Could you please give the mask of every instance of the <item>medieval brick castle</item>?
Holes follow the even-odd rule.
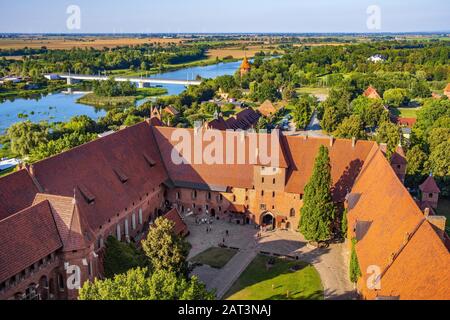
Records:
[[[185,235],[186,231],[179,213],[204,213],[241,224],[265,225],[295,231],[298,225],[305,186],[309,181],[319,147],[324,144],[330,151],[333,185],[333,199],[341,209],[348,208],[348,237],[358,239],[356,249],[363,275],[358,284],[358,290],[363,298],[450,299],[450,269],[449,240],[444,230],[445,219],[434,215],[432,208],[438,196],[439,190],[433,181],[427,181],[422,187],[423,201],[415,201],[402,184],[407,164],[398,152],[391,164],[386,159],[382,148],[374,142],[323,138],[280,136],[279,162],[276,167],[245,161],[238,164],[175,164],[171,158],[174,148],[172,137],[174,130],[186,130],[187,134],[194,135],[194,130],[155,126],[159,122],[152,119],[31,165],[0,179],[0,299],[75,299],[78,289],[69,285],[68,278],[78,270],[81,283],[102,276],[102,255],[105,239],[112,235],[123,241],[140,241],[156,217],[164,215],[176,222],[178,232]],[[382,288],[368,289],[365,269],[376,264],[381,270]],[[235,132],[236,139],[248,139],[247,135]]]

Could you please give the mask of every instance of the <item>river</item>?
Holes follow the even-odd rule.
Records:
[[[0,103],[0,134],[4,133],[8,127],[17,122],[29,120],[33,122],[47,121],[51,123],[68,121],[72,117],[79,115],[86,115],[96,120],[106,114],[105,110],[82,104],[78,104],[76,101],[82,94],[74,94],[55,93],[30,99],[18,98]],[[222,63],[206,66],[193,67],[152,75],[151,78],[161,78],[183,80],[190,79],[194,79],[197,75],[203,78],[215,78],[222,75],[233,75],[239,67],[242,62],[238,61],[236,62]],[[182,85],[161,85],[168,90],[168,95],[175,95],[180,93],[186,88]]]

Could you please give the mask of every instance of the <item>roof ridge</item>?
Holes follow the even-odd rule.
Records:
[[[49,200],[46,200],[41,202],[41,203],[46,202],[48,203],[50,210],[53,222],[54,222],[57,233],[62,245],[62,248],[64,248],[64,242],[60,233],[60,229],[58,228],[58,224],[56,220],[56,215],[58,215],[58,213],[54,209],[51,204]]]
[[[37,193],[35,198],[35,200],[38,195],[54,198],[58,198],[68,200],[73,200],[74,198],[74,197],[59,195],[52,194],[43,192],[38,192],[40,193]]]
[[[41,160],[34,164],[38,164],[46,161],[50,159],[56,158],[63,155],[70,153],[75,150],[79,149],[87,145],[96,144],[94,143],[99,143],[99,141],[104,141],[110,139],[117,136],[112,135],[108,135],[106,136],[101,138],[97,138],[88,142],[82,144],[74,147],[70,149],[57,154]],[[140,126],[144,124],[148,124],[145,120],[143,121],[138,123],[132,126],[127,127],[121,130],[118,130],[113,133],[117,134],[120,134],[134,127]]]
[[[154,130],[156,130],[156,127],[150,125],[150,131],[153,139],[158,149],[159,158],[161,159],[161,162],[165,172],[167,176],[171,181],[172,179],[172,178],[169,173],[169,171],[166,166],[164,159],[162,158],[162,154],[160,146],[157,138],[156,138]],[[162,128],[166,128],[164,127],[159,127]]]
[[[391,262],[387,264],[383,271],[381,273],[379,277],[380,281],[382,278],[387,272],[407,246],[411,241],[411,240],[426,220],[424,217],[420,222],[416,225],[411,233],[407,232],[408,237],[406,242],[403,242],[399,249],[395,252],[392,254],[393,258]]]
[[[367,160],[368,161],[365,161],[363,166],[361,170],[355,180],[353,184],[353,188],[358,183],[361,177],[367,169],[375,157],[377,153],[378,150],[379,152],[379,146],[376,142],[370,151],[369,151],[368,155],[365,160]],[[373,154],[374,155],[370,156],[373,150],[376,149]],[[369,160],[366,159],[370,157],[370,159]]]
[[[48,200],[45,200],[38,203],[34,204],[33,204],[23,209],[12,214],[8,216],[3,219],[0,220],[0,223],[5,221],[13,217],[15,217],[20,214],[34,207],[43,205],[43,204],[47,202],[50,207],[50,204]]]

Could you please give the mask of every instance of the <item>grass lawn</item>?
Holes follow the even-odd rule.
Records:
[[[211,247],[191,259],[191,262],[205,264],[203,265],[208,265],[214,268],[218,268],[219,269],[225,266],[234,256],[237,252],[237,250],[227,248]]]
[[[323,87],[316,88],[314,87],[303,87],[296,89],[296,91],[299,94],[311,94],[315,95],[316,94],[325,95],[329,93],[329,88]]]
[[[163,88],[155,87],[148,88],[138,88],[135,96],[123,96],[109,97],[99,96],[93,93],[89,93],[78,99],[77,100],[78,103],[100,107],[115,107],[120,106],[135,105],[136,101],[144,98],[150,96],[154,96],[161,95],[167,93],[167,89]]]
[[[398,108],[399,116],[403,118],[417,118],[417,112],[421,109],[419,108]]]
[[[270,258],[259,254],[242,274],[229,290],[225,296],[229,300],[303,300],[307,299],[314,300],[319,300],[323,299],[323,288],[319,274],[314,267],[304,262],[298,261],[292,261],[280,259],[276,259],[276,264],[267,270],[266,265]],[[294,272],[290,271],[291,267],[299,265],[301,269]],[[289,297],[286,296],[289,290]]]

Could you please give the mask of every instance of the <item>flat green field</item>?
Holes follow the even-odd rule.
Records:
[[[167,93],[167,89],[163,88],[155,87],[151,87],[149,88],[139,88],[135,96],[127,96],[107,97],[99,96],[93,93],[87,94],[77,100],[78,104],[79,103],[90,105],[98,107],[115,107],[120,106],[133,105],[139,100],[149,96],[154,96],[161,95]]]
[[[417,112],[421,109],[419,108],[398,108],[399,114],[400,117],[407,118],[417,118]]]
[[[302,94],[302,93],[311,94],[328,94],[329,92],[329,88],[323,87],[304,87],[296,89],[297,93]]]
[[[208,265],[214,268],[218,268],[219,269],[225,266],[234,256],[238,252],[235,249],[215,247],[211,247],[191,259],[191,262],[205,264],[203,265]]]
[[[258,255],[237,280],[225,296],[229,300],[323,300],[323,287],[318,273],[314,267],[304,262],[296,261],[291,261],[280,259],[276,259],[276,264],[267,269],[267,263],[271,258],[263,255]],[[299,266],[299,271],[293,271],[290,270],[293,266]]]

